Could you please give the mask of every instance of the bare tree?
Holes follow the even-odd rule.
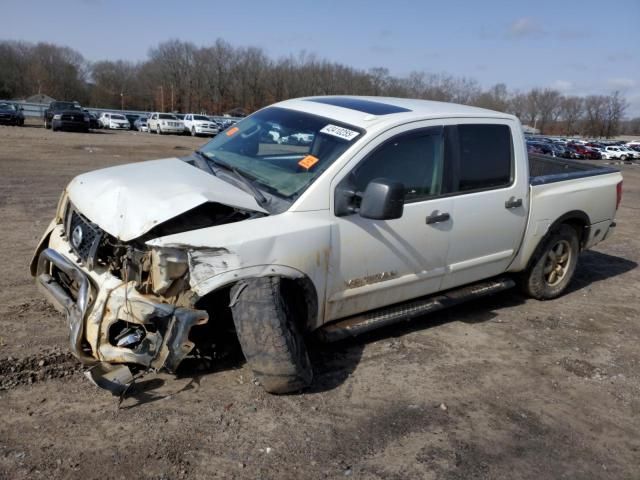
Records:
[[[591,95],[585,98],[585,104],[584,133],[589,136],[600,137],[605,135],[606,129],[606,121],[607,115],[608,99],[606,96],[598,95]]]
[[[560,104],[560,117],[564,123],[564,131],[566,135],[572,135],[576,133],[580,121],[584,114],[584,99],[576,96],[566,96],[561,99]]]
[[[620,131],[620,123],[628,106],[628,102],[622,97],[618,91],[607,97],[605,125],[605,136],[608,138],[618,135]]]

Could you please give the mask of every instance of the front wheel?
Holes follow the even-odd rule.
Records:
[[[191,130],[191,134],[193,137],[197,136],[196,130],[195,127],[192,127]]]
[[[297,391],[309,385],[312,381],[313,373],[305,345],[282,291],[280,277],[261,277],[240,282],[231,289],[232,307],[232,314],[239,342],[246,359],[254,374],[267,392],[279,394]]]
[[[623,155],[619,158],[623,161],[625,161],[627,158],[627,156],[625,155]]]
[[[556,298],[564,292],[573,277],[577,264],[579,252],[579,241],[577,231],[571,226],[566,224],[561,226],[547,238],[536,253],[531,267],[523,273],[521,281],[522,287],[526,294],[536,299],[543,300]]]
[[[157,131],[156,129],[158,135],[162,135],[162,131],[160,125],[158,125],[157,127]]]

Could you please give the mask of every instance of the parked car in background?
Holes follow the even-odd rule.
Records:
[[[586,158],[589,159],[594,159],[598,160],[603,158],[602,157],[600,153],[597,149],[590,147],[584,147],[587,152],[586,154]]]
[[[133,128],[138,131],[144,132],[148,132],[148,121],[147,117],[145,117],[141,116],[136,119],[134,123]]]
[[[89,111],[88,109],[83,109],[83,110],[89,117],[89,128],[92,129],[98,129],[102,128],[101,124],[100,123],[98,115]]]
[[[125,114],[125,116],[129,122],[131,131],[132,130],[135,130],[134,124],[137,119],[140,118],[140,115],[132,114]]]
[[[570,157],[568,158],[575,159],[584,159],[584,155],[578,151],[577,147],[576,145],[571,143],[567,143],[565,148],[569,151]]]
[[[610,146],[605,147],[606,152],[610,153],[613,157],[613,158],[618,159],[625,160],[628,158],[628,154],[620,149],[620,147],[612,145],[608,145]]]
[[[235,120],[227,119],[223,119],[219,122],[221,130],[221,131],[226,129],[234,125],[238,122]]]
[[[596,151],[590,148],[585,146],[585,144],[581,144],[573,143],[571,146],[582,158],[587,159],[599,159],[601,158],[600,154]]]
[[[178,119],[174,114],[155,112],[148,118],[148,129],[149,133],[166,134],[170,133],[179,134],[184,133],[184,125],[183,121]]]
[[[55,101],[50,103],[49,107],[44,112],[44,125],[47,129],[51,128],[53,131],[64,130],[78,130],[88,132],[90,125],[90,118],[87,112],[83,111],[81,105],[77,102]]]
[[[307,145],[312,143],[314,137],[313,133],[296,132],[282,138],[282,143],[293,145]]]
[[[185,115],[183,123],[185,132],[189,133],[193,136],[202,135],[213,136],[218,134],[220,130],[218,125],[216,122],[212,121],[205,115],[195,114],[190,113]]]
[[[554,157],[563,158],[571,158],[571,154],[566,148],[563,144],[556,143],[552,143],[551,146],[552,151],[553,149],[553,155]]]
[[[22,107],[10,102],[0,102],[0,124],[7,124],[11,125],[20,126],[24,125],[24,116]]]
[[[103,129],[117,129],[126,130],[130,129],[130,124],[125,115],[116,113],[105,112],[101,114],[99,119]]]
[[[626,145],[621,145],[619,148],[624,152],[627,154],[627,158],[632,159],[636,159],[640,158],[640,152],[637,151],[631,148]]]
[[[607,160],[613,159],[615,158],[613,154],[612,153],[607,151],[606,148],[602,147],[591,147],[596,150],[600,153],[602,159]]]
[[[526,143],[534,148],[533,153],[537,153],[546,155],[555,156],[554,151],[552,147],[549,143],[545,142],[537,141],[531,141]]]

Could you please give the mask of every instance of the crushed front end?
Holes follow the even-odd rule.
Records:
[[[37,250],[31,268],[39,288],[55,306],[66,314],[69,325],[71,351],[88,369],[87,376],[96,384],[117,394],[122,393],[131,382],[136,371],[167,369],[172,373],[195,346],[188,336],[193,326],[206,324],[209,319],[208,312],[194,308],[198,297],[190,290],[188,258],[186,251],[169,248],[150,248],[144,244],[144,240],[120,242],[81,214],[69,201],[64,203]]]

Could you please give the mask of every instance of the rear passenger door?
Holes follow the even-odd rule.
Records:
[[[452,163],[452,186],[451,193],[453,200],[452,220],[447,259],[447,275],[443,280],[442,289],[452,288],[503,273],[516,255],[524,234],[528,213],[528,195],[529,189],[527,172],[521,170],[528,168],[526,159],[521,158],[525,151],[522,138],[516,125],[506,120],[502,123],[496,121],[468,120],[447,126],[449,155]]]

